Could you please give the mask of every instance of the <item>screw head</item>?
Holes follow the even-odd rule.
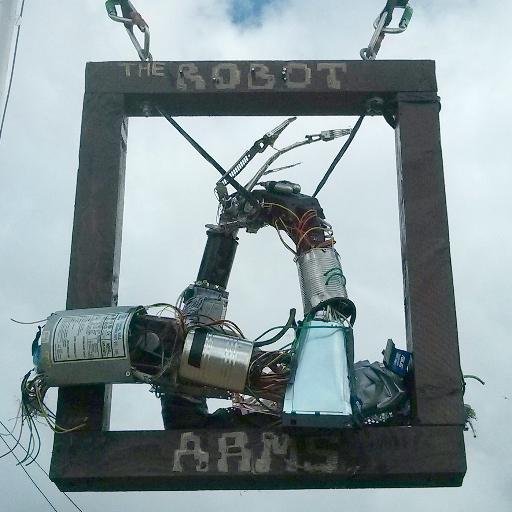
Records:
[[[381,115],[383,110],[384,106],[385,103],[383,99],[379,97],[372,97],[374,98],[370,98],[367,102],[367,114],[371,116],[380,115]]]

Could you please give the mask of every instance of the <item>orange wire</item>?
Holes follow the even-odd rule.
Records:
[[[324,231],[324,228],[320,227],[312,227],[305,232],[299,240],[297,244],[297,247],[299,247],[303,240],[309,233],[313,231],[318,230]],[[312,246],[311,242],[308,241],[311,247]]]
[[[315,210],[310,209],[303,214],[299,222],[299,229],[300,229],[308,222],[312,219],[317,216]]]

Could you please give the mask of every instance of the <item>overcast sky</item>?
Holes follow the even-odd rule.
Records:
[[[485,388],[470,380],[465,399],[478,412],[477,439],[466,433],[468,472],[462,488],[419,490],[84,494],[75,496],[85,511],[134,511],[144,509],[205,511],[316,510],[394,510],[405,505],[411,511],[504,511],[512,509],[512,388],[510,324],[512,317],[510,265],[512,261],[511,219],[510,93],[512,73],[508,46],[512,8],[510,0],[438,0],[413,3],[417,12],[406,34],[385,39],[379,59],[436,59],[442,108],[441,120],[452,255],[463,372],[480,375],[487,382]],[[4,422],[16,414],[20,378],[31,366],[30,346],[35,328],[15,325],[8,319],[37,320],[65,306],[85,68],[86,61],[133,60],[137,58],[122,27],[108,20],[101,0],[73,2],[27,0],[13,90],[0,150],[0,324],[2,355],[0,417]],[[205,240],[204,224],[215,221],[216,205],[212,191],[217,175],[163,120],[131,119],[130,128],[119,304],[174,301],[182,289],[195,278]],[[371,37],[371,24],[385,1],[352,2],[336,0],[312,1],[136,0],[136,5],[151,26],[153,56],[158,60],[355,59]],[[350,296],[359,307],[355,334],[357,359],[377,360],[388,337],[404,348],[405,338],[393,130],[380,118],[368,119],[320,198],[327,217],[334,227]],[[255,236],[243,233],[229,288],[231,297],[228,315],[252,336],[283,321],[290,307],[302,308],[295,265],[270,228]],[[189,118],[181,122],[227,167],[255,140],[282,118]],[[114,389],[112,429],[162,428],[158,403],[143,385]],[[0,459],[0,509],[11,512],[49,509],[12,458]],[[339,148],[339,143],[321,144],[293,153],[284,163],[303,162],[282,176],[302,183],[304,192],[311,192]],[[282,135],[282,145],[323,129],[351,127],[355,118],[300,118]],[[35,468],[30,471],[61,510],[72,510],[51,483]],[[51,436],[46,433],[40,463],[49,464]]]

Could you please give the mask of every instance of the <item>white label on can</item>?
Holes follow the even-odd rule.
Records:
[[[90,315],[61,317],[54,329],[52,344],[52,358],[53,362],[77,361],[103,359],[126,358],[126,349],[124,341],[125,335],[125,328],[129,313],[115,313],[106,315]]]

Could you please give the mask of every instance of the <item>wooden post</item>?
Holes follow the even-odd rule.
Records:
[[[463,382],[460,364],[449,238],[439,121],[440,104],[436,95],[398,94],[398,122],[396,133],[399,201],[407,339],[408,350],[414,352],[414,372],[415,394],[413,402],[415,422],[424,425],[464,425],[464,417],[462,396]]]
[[[122,229],[127,133],[127,119],[124,112],[124,98],[122,94],[85,94],[84,104],[72,243],[66,309],[72,309],[113,306],[117,304]],[[91,431],[109,429],[111,386],[98,385],[63,388],[59,390],[57,413],[57,424],[69,429],[86,421],[86,429]]]

